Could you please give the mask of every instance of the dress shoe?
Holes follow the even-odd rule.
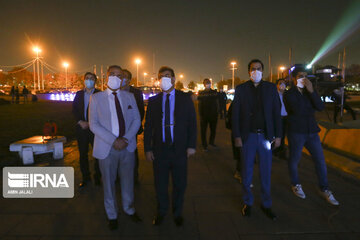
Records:
[[[271,208],[265,208],[265,207],[261,205],[261,209],[265,214],[266,216],[272,220],[276,220],[277,218],[277,216],[272,212]]]
[[[143,222],[142,221],[142,219],[138,216],[136,212],[135,213],[131,215],[126,215],[135,223]]]
[[[153,225],[158,226],[163,222],[164,218],[164,216],[159,215],[155,215],[157,216],[154,216],[152,223]]]
[[[182,216],[179,216],[174,218],[174,223],[175,221],[176,226],[181,227],[179,226],[183,226],[184,220]]]
[[[116,230],[118,227],[118,220],[116,219],[111,219],[110,221],[109,219],[109,224],[108,225],[110,230]]]
[[[245,204],[242,209],[242,215],[248,217],[252,216],[251,215],[251,206]]]
[[[218,147],[218,146],[212,143],[209,144],[209,145],[214,148],[217,149]]]

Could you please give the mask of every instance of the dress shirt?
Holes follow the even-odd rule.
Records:
[[[86,88],[84,90],[84,117],[85,121],[88,121],[87,116],[88,109],[90,98],[90,97],[94,92],[95,88],[93,88],[90,92],[90,93],[88,92]]]
[[[263,80],[262,79],[256,88],[254,84],[251,84],[250,88],[251,90],[250,94],[253,99],[251,109],[251,123],[250,127],[251,127],[250,131],[253,131],[258,129],[265,130],[265,121],[263,105],[262,94],[262,84]]]
[[[278,91],[279,96],[281,103],[281,116],[283,117],[287,116],[287,112],[283,101],[283,95],[282,93]]]
[[[162,121],[163,141],[165,144],[165,108],[166,98],[167,94],[170,94],[169,100],[170,108],[170,124],[171,136],[173,143],[174,141],[173,131],[174,127],[174,117],[175,99],[175,89],[174,89],[169,93],[163,92],[162,105]]]
[[[114,92],[108,88],[106,89],[108,96],[109,105],[111,116],[111,120],[112,132],[117,138],[119,135],[119,125],[117,113],[115,103],[114,95],[112,93]],[[119,89],[115,92],[117,93],[117,97],[119,100],[123,114],[125,120],[125,118],[124,107],[120,97],[118,96],[121,94]]]

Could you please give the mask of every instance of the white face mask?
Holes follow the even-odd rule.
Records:
[[[127,85],[126,82],[127,82],[125,78],[121,80],[121,87],[125,87]]]
[[[300,78],[298,79],[297,80],[297,87],[302,88],[304,88],[304,82],[305,78]]]
[[[171,78],[166,77],[162,77],[160,83],[160,87],[163,91],[167,91],[172,87]]]
[[[279,89],[281,90],[285,90],[286,89],[286,85],[283,83],[279,85]]]
[[[121,80],[116,76],[109,76],[108,79],[108,84],[107,82],[108,87],[112,89],[112,90],[116,90],[120,88]]]
[[[262,72],[257,70],[256,71],[252,71],[250,74],[250,77],[253,82],[256,83],[260,82],[262,78]]]
[[[90,89],[94,88],[95,82],[94,81],[90,79],[86,79],[85,82],[84,80],[86,88]]]

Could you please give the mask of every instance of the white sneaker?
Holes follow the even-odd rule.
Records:
[[[296,184],[298,185],[292,186],[292,190],[295,195],[300,198],[305,199],[306,197],[305,193],[303,192],[301,184]]]
[[[321,191],[321,194],[330,204],[338,206],[336,205],[339,205],[339,203],[335,198],[331,191],[329,190],[324,190],[326,191]]]

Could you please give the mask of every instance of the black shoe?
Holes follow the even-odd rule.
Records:
[[[218,146],[214,144],[208,144],[214,148],[218,148]]]
[[[208,148],[207,147],[203,147],[202,151],[203,149],[203,152],[208,152]]]
[[[153,225],[158,226],[163,222],[164,218],[164,216],[159,215],[155,215],[157,216],[154,216],[152,223]]]
[[[269,219],[270,217],[270,219],[275,221],[277,218],[277,216],[272,212],[271,208],[265,208],[265,207],[261,205],[261,209],[265,214]]]
[[[181,227],[179,226],[183,226],[184,220],[182,216],[179,216],[174,218],[174,223],[175,221],[176,226]]]
[[[251,215],[251,206],[245,204],[242,209],[242,215],[248,217],[252,216]]]
[[[109,224],[108,225],[110,230],[116,230],[118,227],[118,220],[116,219],[111,219],[110,221],[109,219]]]
[[[135,213],[131,215],[126,215],[135,223],[143,222],[142,221],[142,219],[138,216],[136,212]]]

